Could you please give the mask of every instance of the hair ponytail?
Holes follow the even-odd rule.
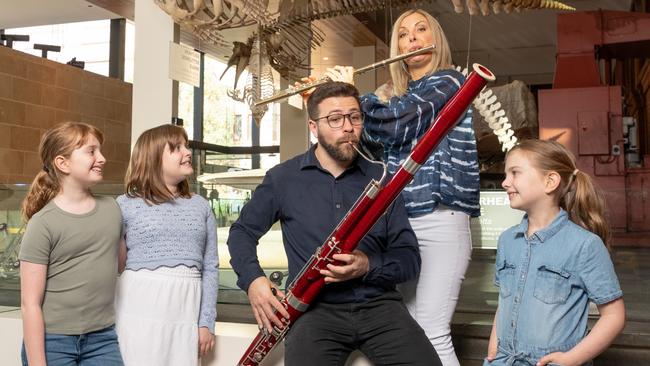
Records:
[[[38,172],[32,183],[26,196],[22,203],[22,215],[24,220],[28,221],[33,215],[39,211],[57,195],[61,189],[61,183],[62,173],[54,164],[54,159],[59,156],[69,158],[74,149],[81,147],[91,135],[97,138],[101,145],[103,142],[103,133],[95,127],[84,123],[68,122],[59,125],[45,132],[41,139],[39,147],[39,153],[43,166],[42,170]]]
[[[571,220],[577,224],[585,228],[599,236],[605,244],[608,244],[610,237],[610,230],[604,216],[605,206],[605,202],[604,197],[601,191],[595,187],[590,176],[583,172],[578,170],[575,175],[572,175],[572,180],[568,185],[567,189],[560,202],[561,207],[567,211]]]
[[[610,232],[604,213],[605,209],[605,202],[603,194],[594,184],[589,175],[577,169],[574,156],[562,145],[555,141],[536,140],[532,139],[522,141],[511,150],[508,154],[518,150],[524,152],[531,160],[532,164],[542,171],[547,172],[556,172],[561,176],[561,181],[556,193],[559,206],[567,212],[570,220],[600,237],[607,246]]]
[[[57,179],[53,179],[48,172],[41,170],[36,176],[33,181],[25,198],[22,203],[22,215],[24,220],[27,221],[37,212],[56,196],[60,189],[60,185]]]

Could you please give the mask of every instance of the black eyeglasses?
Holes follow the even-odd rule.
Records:
[[[316,121],[322,119],[326,119],[329,126],[333,129],[339,129],[343,127],[346,116],[350,122],[354,126],[359,126],[363,124],[364,115],[360,112],[352,112],[347,114],[335,113],[322,117],[316,119]]]

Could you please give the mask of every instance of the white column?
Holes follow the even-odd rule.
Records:
[[[135,0],[135,25],[134,70],[132,114],[132,146],[143,131],[162,124],[169,123],[173,115],[174,105],[178,104],[174,98],[173,83],[169,76],[169,42],[174,40],[174,23],[171,17],[161,9],[151,0]]]

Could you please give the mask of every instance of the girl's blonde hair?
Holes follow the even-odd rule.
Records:
[[[60,182],[63,176],[61,171],[55,166],[54,161],[56,157],[61,156],[68,159],[74,150],[84,145],[90,136],[94,136],[98,140],[100,144],[103,144],[103,133],[95,127],[84,123],[72,122],[68,122],[56,126],[48,131],[42,136],[39,147],[39,153],[43,166],[34,179],[25,198],[22,203],[22,215],[24,220],[27,221],[55,197],[61,191],[61,186]]]
[[[450,48],[445,35],[438,21],[426,11],[419,9],[414,9],[405,11],[396,21],[393,26],[390,43],[390,57],[394,57],[400,54],[399,47],[399,28],[403,19],[415,13],[422,15],[428,20],[429,26],[433,34],[433,42],[435,46],[429,71],[434,72],[441,69],[448,69],[453,67]],[[401,96],[405,94],[410,80],[410,75],[403,60],[389,65],[389,68],[393,84],[393,96]]]
[[[188,139],[186,132],[182,127],[166,124],[145,131],[139,136],[133,149],[125,178],[125,189],[127,197],[139,197],[153,204],[160,204],[174,199],[174,195],[165,184],[162,169],[163,154],[166,144],[172,152],[177,147],[186,143]],[[181,197],[190,198],[189,184],[186,178],[177,185],[178,192]]]
[[[561,178],[561,182],[556,192],[556,196],[559,206],[567,212],[571,221],[596,234],[607,244],[609,240],[610,231],[604,216],[605,203],[603,194],[593,183],[589,175],[577,169],[573,154],[558,142],[531,139],[522,141],[511,150],[508,154],[518,151],[524,152],[535,167],[544,172],[557,172]]]

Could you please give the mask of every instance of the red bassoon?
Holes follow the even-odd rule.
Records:
[[[284,322],[284,327],[281,329],[274,325],[272,332],[261,330],[257,335],[240,360],[237,366],[257,366],[284,336],[294,322],[304,313],[325,284],[324,279],[319,270],[326,269],[327,264],[338,263],[331,257],[335,254],[351,252],[410,181],[421,166],[432,153],[441,140],[463,115],[472,102],[487,83],[496,79],[489,70],[480,64],[474,64],[472,72],[454,96],[448,101],[407,158],[385,186],[373,179],[360,197],[325,241],[305,265],[286,290],[285,298],[280,301],[291,317],[287,320],[275,310],[275,315]]]

